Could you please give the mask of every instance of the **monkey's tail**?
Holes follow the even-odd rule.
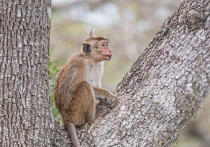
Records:
[[[77,136],[76,132],[76,128],[75,124],[69,121],[65,121],[64,124],[65,128],[68,133],[70,138],[73,145],[73,147],[80,147],[80,146]]]

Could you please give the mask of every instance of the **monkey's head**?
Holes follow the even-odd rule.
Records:
[[[92,36],[92,32],[91,30],[90,37],[83,42],[82,50],[85,54],[89,54],[91,57],[97,61],[101,61],[105,60],[109,61],[111,58],[112,54],[109,48],[108,47],[109,39],[105,38],[107,37],[98,36],[94,37]]]

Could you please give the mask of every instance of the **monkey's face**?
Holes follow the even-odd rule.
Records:
[[[112,55],[111,51],[108,47],[108,43],[110,43],[106,40],[100,40],[102,41],[98,41],[97,45],[97,49],[96,47],[95,50],[96,54],[98,54],[99,59],[104,60],[110,61],[108,60],[110,60]]]
[[[108,49],[108,45],[109,41],[107,40],[102,40],[98,41],[99,40],[95,41],[92,41],[87,43],[83,43],[83,52],[87,54],[90,54],[92,57],[93,58],[97,61],[101,61],[105,60],[109,61],[111,58],[112,54],[109,48]]]

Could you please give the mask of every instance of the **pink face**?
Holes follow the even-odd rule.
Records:
[[[109,61],[111,58],[112,54],[109,48],[108,47],[108,41],[106,40],[101,40],[103,41],[99,41],[100,54],[103,55],[104,59]]]

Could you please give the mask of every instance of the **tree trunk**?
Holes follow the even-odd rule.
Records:
[[[51,0],[0,0],[0,147],[27,146],[50,146],[51,144],[52,134],[54,121],[52,117],[50,101],[49,82],[49,39],[51,20],[50,12],[51,8]]]
[[[209,63],[210,57],[209,51],[210,45],[210,30],[209,32],[210,21],[209,0],[184,0],[177,9],[165,22],[153,40],[122,80],[117,87],[115,92],[120,98],[120,104],[110,113],[103,118],[99,119],[89,128],[78,129],[77,133],[82,146],[152,146],[170,146],[177,138],[180,132],[185,126],[188,120],[195,115],[204,99],[208,95],[209,89],[209,85],[210,67]],[[5,146],[69,146],[70,142],[67,133],[59,123],[53,121],[50,106],[48,67],[49,58],[48,55],[49,44],[50,12],[50,1],[20,1],[13,1],[11,2],[0,2],[1,7],[0,16],[0,46],[1,44],[0,56],[0,145]]]

